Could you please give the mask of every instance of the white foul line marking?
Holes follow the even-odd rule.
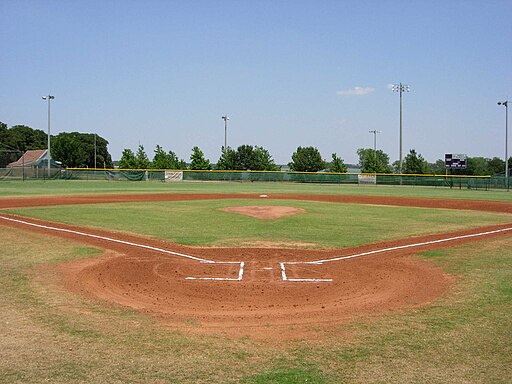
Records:
[[[318,265],[329,262],[338,261],[354,258],[366,256],[374,254],[403,249],[411,248],[440,243],[453,241],[462,239],[471,238],[512,231],[512,227],[466,235],[457,236],[443,239],[429,241],[406,245],[386,248],[365,252],[357,254],[334,258],[303,262],[280,262],[281,267],[282,279],[284,281],[307,282],[327,282],[334,281],[331,279],[292,279],[287,277],[286,272],[285,264],[316,264]]]
[[[429,241],[406,245],[386,248],[370,251],[352,255],[334,258],[313,261],[301,262],[285,262],[288,264],[321,264],[329,262],[337,261],[359,257],[396,250],[411,248],[440,243],[453,241],[462,239],[471,238],[512,231],[512,227],[489,231],[466,235],[457,236],[443,239]]]
[[[186,258],[204,263],[213,264],[240,264],[239,274],[238,278],[188,278],[186,279],[207,280],[230,280],[241,281],[243,277],[243,272],[244,262],[230,261],[224,262],[220,262],[201,258],[181,253],[171,251],[151,246],[126,241],[103,236],[95,235],[77,231],[38,224],[17,219],[0,216],[0,219],[6,220],[44,229],[67,233],[104,240],[140,248],[142,248],[160,252]]]

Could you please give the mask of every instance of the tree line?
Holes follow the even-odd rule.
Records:
[[[130,149],[124,149],[119,164],[119,168],[130,169],[157,169],[224,170],[276,171],[281,170],[275,163],[268,150],[260,146],[242,145],[235,149],[229,147],[223,148],[220,157],[214,166],[209,160],[204,157],[204,153],[196,146],[192,148],[192,152],[188,165],[183,159],[179,159],[173,151],[165,152],[158,144],[155,149],[153,159],[149,160],[143,145],[139,145],[136,152]],[[311,147],[298,147],[292,156],[292,161],[288,165],[291,171],[317,172],[323,170],[342,173],[347,171],[344,161],[334,153],[330,163],[323,160],[318,149]]]
[[[196,146],[192,148],[192,152],[188,162],[180,158],[171,150],[166,152],[160,145],[156,146],[151,161],[146,153],[143,145],[139,145],[136,151],[124,148],[118,167],[128,169],[144,169],[239,170],[272,171],[279,170],[268,150],[260,146],[242,145],[235,149],[222,147],[219,159],[214,165],[206,158],[200,148]],[[51,136],[51,154],[53,159],[61,162],[68,167],[87,167],[114,168],[111,155],[108,151],[108,140],[94,133],[64,132]],[[17,124],[9,129],[6,124],[0,122],[0,168],[4,168],[9,163],[17,160],[26,150],[47,148],[47,135],[44,131]],[[317,148],[311,146],[305,147],[299,146],[291,157],[291,161],[287,165],[291,171],[306,172],[324,171],[341,173],[348,172],[344,160],[335,153],[331,153],[331,159],[326,162]],[[389,155],[381,150],[376,150],[369,148],[361,148],[356,151],[359,159],[358,165],[362,173],[399,173],[398,160],[391,164]],[[451,174],[470,175],[488,175],[505,174],[505,161],[499,158],[468,157],[466,169],[449,170]],[[402,174],[445,174],[446,170],[444,160],[438,160],[434,163],[429,163],[412,148],[403,160]],[[512,169],[512,156],[509,160],[509,169]]]
[[[113,164],[112,159],[107,147],[109,142],[98,134],[73,132],[64,132],[57,135],[51,135],[51,156],[54,160],[62,162],[65,166],[72,167],[84,167],[93,168],[96,164],[98,167],[113,168]],[[22,154],[28,150],[47,149],[47,142],[48,136],[44,131],[32,128],[22,125],[16,125],[8,128],[6,124],[0,122],[0,168],[4,168],[8,164],[15,161],[20,158]]]

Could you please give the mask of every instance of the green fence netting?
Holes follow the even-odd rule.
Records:
[[[259,182],[286,182],[336,184],[367,184],[417,186],[444,187],[462,189],[507,189],[507,179],[503,176],[490,177],[486,176],[438,175],[416,175],[374,174],[366,175],[347,173],[343,174],[337,173],[320,172],[316,173],[300,172],[246,171],[216,171],[167,170],[121,169],[90,169],[84,168],[52,169],[48,178],[47,169],[39,168],[7,168],[0,170],[0,180],[10,180],[21,179],[25,180],[36,179],[102,180],[113,181],[216,181]]]

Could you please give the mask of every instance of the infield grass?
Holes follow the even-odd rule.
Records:
[[[54,206],[9,210],[9,212],[41,219],[153,237],[164,240],[187,245],[214,246],[238,246],[268,243],[275,245],[291,246],[305,244],[310,247],[348,247],[373,242],[436,233],[441,233],[499,223],[512,222],[511,215],[491,212],[382,206],[279,200],[232,199],[224,200],[130,203]],[[239,206],[262,206],[286,206],[300,208],[305,212],[272,220],[262,220],[235,213],[223,212],[221,208]]]
[[[105,181],[61,180],[39,181],[40,180],[18,181],[0,180],[0,197],[14,196],[45,195],[107,194],[126,193],[259,193],[263,194],[278,193],[321,194],[373,195],[380,196],[398,196],[423,197],[479,200],[512,201],[512,192],[501,190],[487,191],[483,190],[457,189],[450,189],[446,187],[422,187],[400,186],[379,186],[320,184],[306,184],[279,182],[181,182],[174,183],[154,182]]]
[[[231,339],[223,336],[186,334],[162,326],[154,319],[132,310],[98,301],[92,301],[64,290],[50,282],[56,279],[53,267],[62,261],[88,257],[101,251],[75,242],[12,229],[0,225],[0,307],[0,383],[199,383],[378,383],[512,383],[512,336],[510,316],[512,312],[512,254],[510,237],[504,237],[447,249],[427,252],[420,255],[456,277],[451,293],[424,308],[393,311],[384,316],[361,318],[324,334],[321,342],[304,341],[285,345],[253,341],[249,338]]]

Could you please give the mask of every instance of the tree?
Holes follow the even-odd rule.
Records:
[[[134,168],[141,169],[147,169],[150,167],[151,163],[148,158],[143,145],[139,144],[138,149],[135,155],[136,163],[136,167]]]
[[[95,165],[99,168],[103,167],[106,168],[113,168],[113,164],[111,156],[108,150],[108,146],[109,142],[105,139],[97,134],[93,133],[84,134],[78,133],[78,137],[82,142],[85,146],[87,157],[87,165],[92,169]],[[96,160],[94,157],[95,150],[94,149],[96,145]]]
[[[329,170],[330,172],[341,173],[345,173],[347,172],[347,168],[345,164],[344,163],[343,159],[337,157],[336,153],[332,153],[332,161],[329,166]]]
[[[24,151],[17,148],[12,145],[9,140],[9,131],[7,125],[1,122],[0,123],[0,168],[4,168],[10,163],[15,161],[19,159],[24,152]]]
[[[460,171],[461,174],[481,176],[484,175],[488,175],[488,168],[487,159],[483,157],[468,157],[467,160],[467,166],[466,170],[462,170]]]
[[[422,155],[417,153],[415,149],[411,149],[404,159],[402,171],[405,174],[425,174],[430,173],[429,165],[427,161],[422,157]]]
[[[489,176],[490,175],[505,174],[505,161],[497,157],[493,157],[495,158],[488,160],[487,168]]]
[[[267,150],[263,148],[258,146],[254,147],[250,145],[242,145],[238,147],[236,152],[235,157],[236,168],[240,170],[261,170],[259,171],[268,170],[276,170],[277,168],[273,161],[271,156]]]
[[[133,169],[137,168],[137,160],[135,156],[135,155],[131,149],[127,149],[125,148],[122,153],[121,159],[119,161],[119,168],[124,169]]]
[[[190,169],[193,170],[209,170],[211,169],[211,165],[209,160],[204,158],[204,154],[203,153],[199,148],[200,147],[196,146],[192,148],[192,153],[190,157],[191,162],[190,165]]]
[[[254,170],[269,171],[277,171],[278,169],[268,150],[262,147],[256,146],[253,153],[254,155],[254,166],[255,166]]]
[[[326,168],[326,164],[317,148],[311,147],[301,147],[299,146],[292,156],[292,161],[288,165],[292,171],[305,172],[317,172],[321,170]]]
[[[442,175],[446,174],[446,168],[445,161],[441,159],[439,159],[434,163],[429,165],[432,173],[438,175]]]
[[[236,159],[236,152],[232,149],[229,146],[227,149],[223,148],[221,155],[216,165],[216,169],[221,170],[235,170],[237,169],[236,164],[237,166]]]
[[[92,168],[96,166],[98,167],[113,168],[112,160],[107,148],[108,141],[96,134],[74,132],[68,133],[64,132],[57,135],[52,141],[51,155],[53,159],[57,160],[70,167],[87,167]]]
[[[176,154],[172,150],[167,153],[163,150],[163,148],[157,145],[155,150],[155,154],[151,163],[151,167],[155,169],[186,169],[186,165],[183,160],[179,160]]]
[[[362,173],[391,173],[392,171],[391,167],[389,163],[389,156],[381,150],[376,151],[370,148],[361,148],[356,151],[359,157],[359,166]]]
[[[8,130],[8,134],[6,138],[4,143],[10,146],[23,151],[37,149],[46,149],[48,136],[44,131],[30,128],[30,127],[23,125],[15,125]]]
[[[227,150],[223,150],[216,167],[217,169],[228,170],[270,170],[268,171],[278,170],[269,152],[262,147],[247,145],[240,145],[236,151],[228,147]]]
[[[84,167],[88,166],[87,161],[87,154],[83,144],[76,136],[74,133],[60,133],[52,140],[51,155],[53,159],[61,162],[68,167]]]

